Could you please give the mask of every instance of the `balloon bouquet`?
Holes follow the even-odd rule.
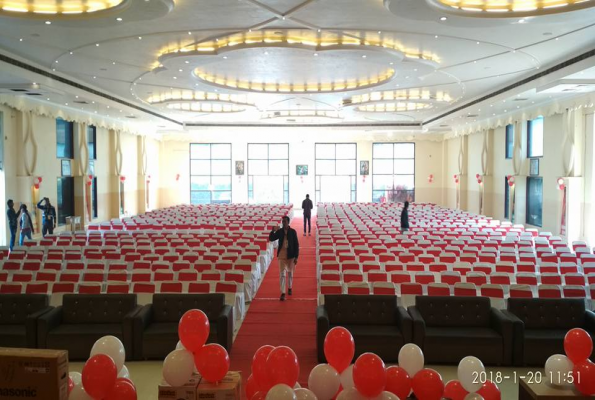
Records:
[[[69,400],[137,400],[137,394],[135,385],[129,378],[128,368],[124,365],[125,359],[125,350],[121,341],[113,336],[105,336],[97,341],[92,348],[89,360],[85,363],[82,373],[70,372],[68,386]]]
[[[577,328],[571,330],[565,335],[564,344],[564,348],[566,355],[554,355],[548,358],[545,365],[545,378],[552,386],[575,386],[578,391],[583,394],[589,396],[595,394],[595,364],[589,360],[593,349],[593,342],[591,336],[583,329]]]
[[[210,326],[208,318],[202,310],[194,309],[186,312],[179,321],[178,333],[180,340],[175,350],[166,357],[163,367],[163,377],[170,386],[182,386],[191,378],[195,370],[207,381],[214,383],[222,380],[226,375],[230,366],[230,360],[227,350],[219,344],[205,344],[210,333]]]
[[[491,381],[487,380],[482,381],[482,377],[485,376],[485,368],[482,362],[477,357],[469,356],[462,359],[458,366],[457,372],[458,380],[452,380],[447,383],[444,390],[444,397],[453,400],[501,400],[501,392],[497,385]]]

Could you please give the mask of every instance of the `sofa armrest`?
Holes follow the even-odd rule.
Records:
[[[585,329],[591,334],[595,333],[595,314],[593,311],[587,310],[585,312]]]
[[[54,329],[60,325],[62,321],[63,311],[63,307],[59,306],[45,313],[38,318],[37,323],[37,347],[43,349],[47,349],[47,337],[50,331]]]
[[[424,319],[419,311],[416,306],[408,306],[408,312],[412,319],[413,328],[412,331],[412,342],[418,346],[423,350],[423,346],[425,338],[425,334],[426,326]]]
[[[133,339],[133,359],[138,361],[143,360],[143,337],[145,329],[152,323],[152,304],[148,304],[139,308],[131,318],[131,324]]]
[[[139,333],[136,333],[135,324],[135,318],[138,313],[144,308],[138,304],[136,307],[124,316],[122,323],[123,343],[125,348],[126,354],[126,360],[136,360],[136,355],[135,346],[142,346],[142,328]]]
[[[405,309],[404,307],[397,307],[396,312],[395,310],[397,324],[400,329],[404,339],[404,343],[411,343],[413,336],[413,319]]]
[[[327,361],[324,354],[324,344],[325,338],[327,334],[330,329],[330,320],[326,309],[323,304],[317,307],[316,312],[317,324],[316,328],[317,334],[317,347],[318,361],[322,363]]]
[[[513,359],[513,323],[511,319],[506,316],[499,310],[492,307],[490,311],[490,326],[499,333],[503,337],[504,352],[503,357],[504,365],[512,365]]]
[[[507,310],[503,310],[500,312],[512,322],[513,340],[513,347],[512,360],[514,366],[524,366],[524,322],[515,315]]]
[[[234,323],[233,310],[233,306],[228,305],[224,305],[221,310],[217,318],[217,326],[218,342],[229,352],[231,352],[233,337]]]
[[[38,334],[37,330],[39,317],[52,310],[55,307],[48,306],[34,313],[30,314],[26,317],[25,323],[26,333],[26,346],[29,348],[37,348],[37,338]]]

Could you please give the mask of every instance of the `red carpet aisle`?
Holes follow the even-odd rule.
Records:
[[[275,346],[284,345],[291,347],[297,354],[300,364],[300,383],[306,385],[309,373],[317,363],[316,350],[316,319],[315,315],[317,294],[314,217],[312,223],[313,236],[303,237],[303,220],[299,217],[293,220],[291,226],[297,230],[300,244],[300,254],[293,284],[293,296],[288,296],[285,302],[278,301],[280,294],[278,260],[274,258],[256,295],[250,306],[233,346],[231,354],[231,370],[242,371],[243,381],[247,379],[250,373],[252,358],[256,350],[263,345],[271,345]]]

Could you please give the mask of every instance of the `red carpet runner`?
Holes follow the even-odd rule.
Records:
[[[303,236],[303,226],[302,217],[293,219],[291,226],[297,231],[300,244],[300,253],[293,283],[293,296],[288,296],[285,302],[279,301],[280,292],[278,260],[274,258],[256,295],[250,306],[233,346],[231,353],[231,370],[241,371],[244,383],[250,374],[252,358],[256,350],[263,345],[269,345],[278,346],[283,345],[291,347],[297,355],[300,365],[300,384],[307,384],[308,374],[317,363],[316,348],[316,319],[315,315],[317,294],[314,217],[312,220],[312,236]]]

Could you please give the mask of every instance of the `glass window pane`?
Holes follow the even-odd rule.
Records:
[[[392,143],[376,143],[374,144],[373,145],[373,158],[388,158],[392,159],[393,157],[393,151],[394,147]]]
[[[413,159],[415,156],[415,144],[413,143],[395,143],[394,146],[394,158],[406,158]]]
[[[505,157],[508,159],[512,159],[513,155],[514,145],[514,124],[510,124],[506,126],[506,153]]]
[[[211,174],[214,175],[231,175],[231,162],[228,160],[212,160],[211,163],[211,169],[212,167]]]
[[[394,178],[394,184],[396,189],[405,189],[410,190],[414,189],[415,184],[414,183],[414,176],[412,175],[395,175]]]
[[[191,160],[191,175],[210,175],[211,171],[210,165],[210,161],[206,160]]]
[[[210,159],[210,145],[208,144],[191,144],[190,151],[190,155],[191,159]]]
[[[356,153],[356,144],[337,144],[336,147],[336,158],[339,159],[355,159],[357,158]]]
[[[335,159],[335,145],[333,144],[316,144],[316,159]]]
[[[210,202],[210,197],[211,193],[208,191],[201,192],[193,191],[191,193],[191,203],[194,204],[209,204]]]
[[[289,149],[289,148],[288,144],[270,144],[269,147],[269,159],[288,159],[289,157],[288,153]]]
[[[526,206],[527,210],[526,217],[526,223],[529,224],[540,227],[542,226],[543,198],[543,178],[527,178],[527,202]]]
[[[316,160],[316,175],[335,175],[335,161],[333,160]]]
[[[383,190],[392,189],[393,185],[393,176],[391,175],[374,175],[373,178],[373,190]]]
[[[267,175],[268,173],[268,161],[266,160],[248,160],[248,174],[251,175]]]
[[[268,157],[268,145],[266,144],[249,144],[248,149],[248,159],[267,159]]]
[[[215,176],[211,177],[211,183],[212,185],[211,190],[231,190],[231,177],[229,176]]]
[[[530,126],[529,133],[529,141],[530,145],[529,150],[529,157],[539,157],[543,156],[543,121],[544,123],[543,116],[529,122]]]
[[[384,191],[373,191],[372,195],[373,195],[372,201],[375,203],[380,203],[385,196],[386,192]]]
[[[208,176],[192,176],[191,179],[191,189],[192,191],[201,190],[209,190],[210,181],[210,177]]]
[[[414,160],[413,159],[409,159],[401,160],[397,159],[395,160],[394,161],[394,174],[414,174],[415,164]]]
[[[214,204],[227,204],[231,203],[231,191],[213,191],[212,194],[213,201],[211,202]]]
[[[269,161],[269,175],[288,175],[289,173],[288,168],[288,161],[286,160],[273,160]]]
[[[211,158],[214,159],[231,159],[231,145],[229,144],[212,144],[211,147]]]
[[[337,160],[336,163],[336,175],[356,175],[356,161],[354,160]]]
[[[391,159],[385,160],[379,160],[375,159],[374,161],[373,159],[373,171],[372,169],[373,174],[393,174],[393,162]]]

